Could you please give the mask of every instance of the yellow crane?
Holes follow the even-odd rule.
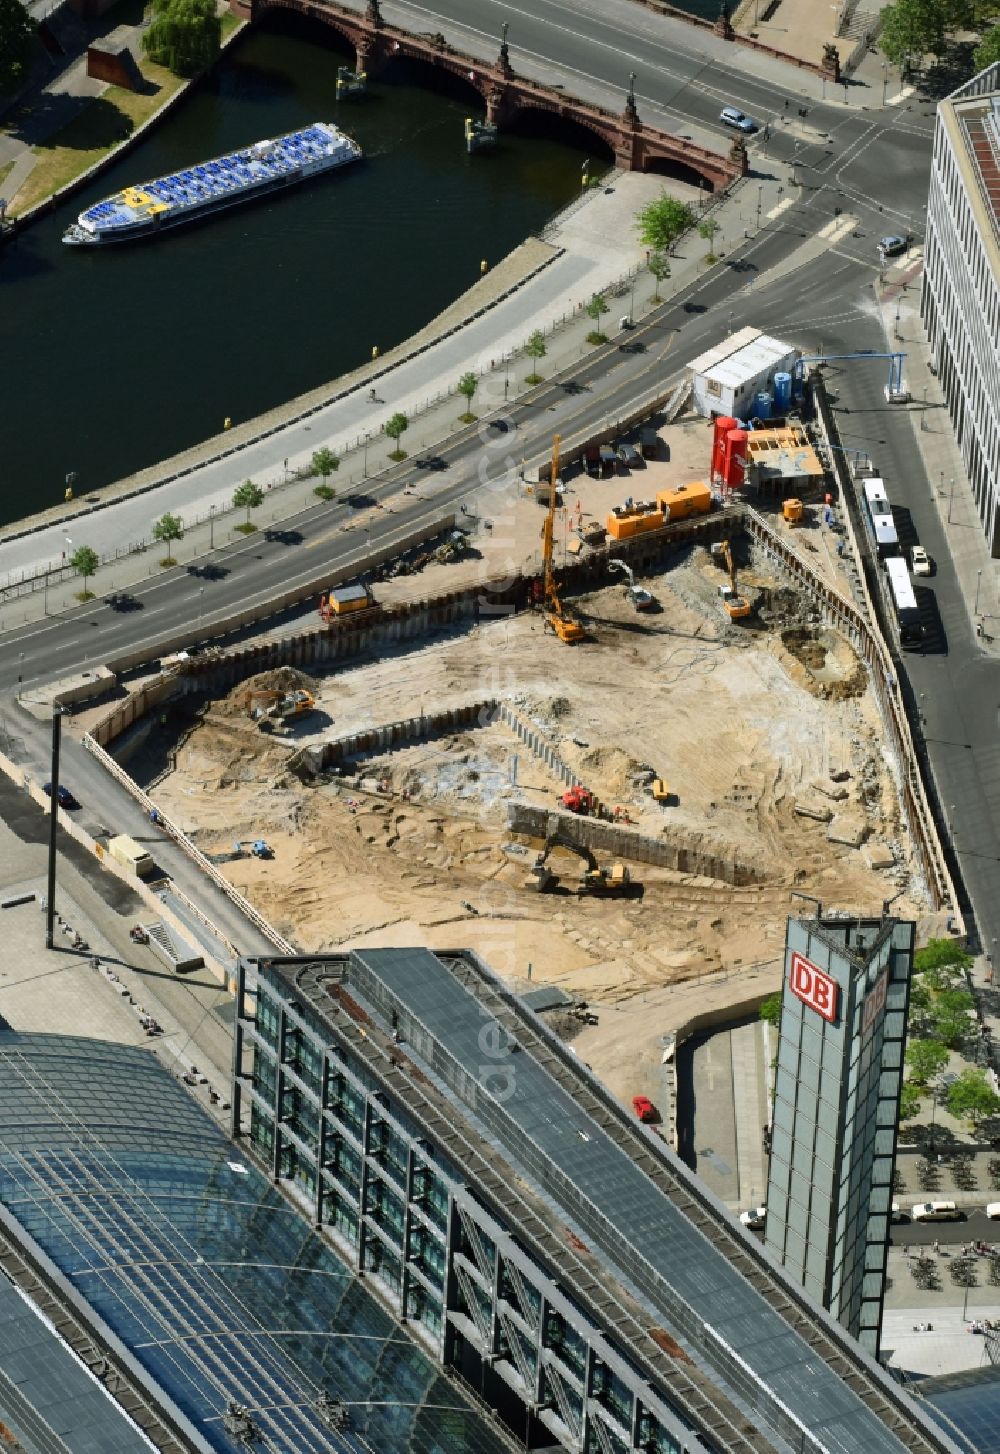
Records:
[[[556,482],[558,477],[560,436],[555,434],[553,441],[549,491],[549,502],[543,530],[544,595],[546,612],[545,620],[561,641],[571,644],[586,639],[586,634],[579,623],[566,616],[559,598],[554,577],[553,562],[554,528],[556,496]]]

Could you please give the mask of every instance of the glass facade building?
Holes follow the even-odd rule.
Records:
[[[874,1356],[878,1356],[914,930],[912,923],[889,919],[818,918],[788,921],[780,1035],[775,1086],[765,1241],[784,1266]]]
[[[890,1377],[774,1264],[658,1137],[636,1122],[539,1019],[468,951],[366,948],[346,954],[240,962],[236,1027],[232,1130],[431,1355],[496,1410],[526,1446],[620,1454],[639,1449],[656,1454],[821,1454],[892,1454],[953,1448]]]

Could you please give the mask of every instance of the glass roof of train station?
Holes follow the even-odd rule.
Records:
[[[135,1357],[154,1397],[171,1402],[194,1446],[236,1454],[248,1447],[227,1432],[223,1422],[231,1400],[247,1409],[258,1429],[255,1450],[302,1454],[378,1449],[383,1454],[499,1454],[508,1447],[305,1220],[223,1134],[183,1087],[146,1050],[79,1038],[2,1032],[0,1038],[0,1204]],[[322,1412],[322,1395],[348,1406],[350,1431],[333,1433]]]

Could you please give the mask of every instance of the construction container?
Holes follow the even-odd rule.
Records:
[[[140,877],[146,877],[154,871],[155,865],[153,857],[140,845],[128,835],[118,835],[109,839],[107,849],[109,856],[129,871]]]
[[[331,615],[339,616],[367,608],[371,603],[370,592],[365,585],[358,583],[331,588],[325,605],[327,612]],[[321,596],[321,612],[324,608],[324,602]]]
[[[696,515],[708,513],[712,506],[712,496],[710,487],[704,481],[694,481],[671,489],[659,492],[657,496],[656,504],[663,517],[664,522],[681,520]]]
[[[640,437],[640,445],[642,456],[647,459],[656,458],[659,452],[659,437],[655,429],[648,427],[642,429]]]
[[[658,503],[638,501],[627,506],[623,505],[612,509],[607,518],[607,533],[610,538],[616,540],[624,540],[662,529],[665,523],[665,517]]]

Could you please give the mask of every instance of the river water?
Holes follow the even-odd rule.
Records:
[[[67,472],[76,471],[78,495],[133,472],[221,430],[225,417],[243,421],[368,360],[374,344],[385,350],[420,328],[480,276],[480,259],[495,263],[576,194],[584,156],[598,154],[586,137],[503,136],[496,151],[467,156],[462,133],[471,97],[439,93],[434,73],[392,66],[361,102],[335,103],[336,66],[348,59],[327,30],[290,15],[247,37],[204,85],[144,142],[63,208],[38,222],[0,256],[0,373],[3,383],[0,525],[62,499]],[[158,239],[94,251],[65,247],[60,235],[83,207],[127,183],[143,180],[320,118],[334,118],[361,142],[366,160],[312,183]]]

